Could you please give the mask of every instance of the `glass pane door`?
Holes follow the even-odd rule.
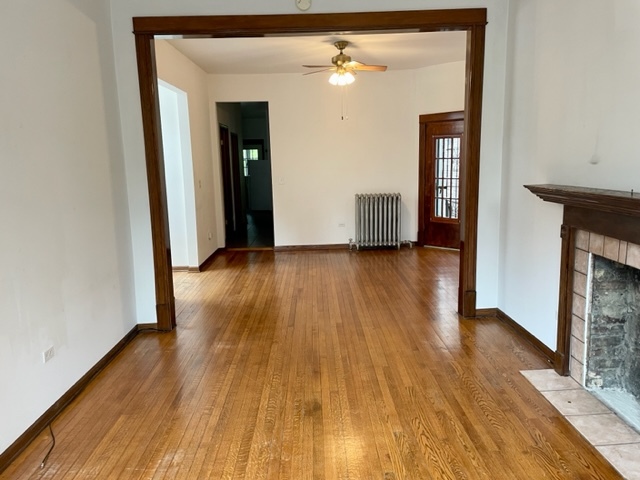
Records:
[[[459,207],[459,179],[461,136],[435,137],[435,171],[433,200],[433,217],[443,219],[457,220]]]

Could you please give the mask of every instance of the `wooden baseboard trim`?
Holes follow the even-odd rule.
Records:
[[[142,331],[151,330],[155,330],[159,329],[157,323],[143,323],[137,325],[137,330],[138,332]]]
[[[493,317],[497,317],[498,313],[497,314],[498,310],[497,308],[486,308],[482,309],[476,309],[476,317],[479,318]]]
[[[5,451],[0,454],[0,474],[4,471],[45,428],[82,392],[98,373],[104,369],[135,337],[140,329],[141,325],[136,325],[101,359],[45,412],[14,442]]]
[[[181,272],[198,273],[203,271],[207,269],[213,261],[224,249],[220,249],[218,248],[198,266],[173,266],[172,269],[173,272]]]
[[[460,250],[459,248],[443,247],[428,245],[422,245],[421,249],[422,248],[431,249],[448,251],[452,251],[459,252]],[[416,242],[409,242],[413,244],[413,246],[417,246],[419,244]]]
[[[532,345],[535,348],[541,352],[550,366],[554,366],[555,358],[555,353],[548,347],[529,332],[500,309],[496,309],[496,318],[498,319],[513,329],[515,333]]]
[[[476,308],[476,299],[477,293],[474,289],[463,292],[461,305],[462,309],[461,314],[466,318],[472,318],[476,317],[477,313]]]
[[[275,247],[265,246],[248,246],[246,247],[227,247],[226,246],[225,251],[230,252],[248,252],[269,251],[273,251]]]
[[[195,273],[205,271],[212,264],[216,257],[220,255],[220,253],[224,251],[224,249],[217,248],[214,252],[197,267],[189,267],[189,272]]]
[[[275,252],[284,252],[307,251],[330,250],[344,250],[349,248],[349,244],[324,244],[320,245],[302,245],[280,246],[273,247]]]

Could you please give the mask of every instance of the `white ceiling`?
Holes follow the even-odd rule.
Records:
[[[466,32],[431,32],[423,33],[345,34],[317,35],[305,35],[289,37],[278,36],[254,38],[182,39],[168,39],[172,45],[208,73],[219,74],[305,73],[311,71],[301,66],[304,64],[315,65],[331,65],[331,58],[339,52],[332,44],[338,40],[346,40],[350,42],[344,53],[363,63],[387,65],[389,70],[412,69],[464,60],[466,52]]]

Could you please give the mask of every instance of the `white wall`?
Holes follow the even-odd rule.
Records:
[[[202,263],[218,248],[224,246],[224,230],[220,231],[220,226],[217,217],[222,214],[222,194],[219,167],[215,169],[212,157],[212,127],[210,123],[211,115],[207,89],[207,76],[201,69],[165,41],[156,41],[156,54],[158,77],[187,93],[190,129],[191,133],[191,149],[195,198],[197,249],[198,266]]]
[[[153,290],[153,272],[144,153],[134,39],[132,32],[132,16],[182,15],[265,14],[300,14],[291,0],[273,0],[269,2],[229,2],[221,0],[185,0],[181,2],[170,0],[111,0],[118,81],[119,101],[122,123],[132,224],[133,246],[136,276],[136,295],[139,317],[148,318],[155,315],[155,302]],[[385,0],[352,0],[348,3],[338,0],[315,1],[310,13],[316,13],[482,7],[488,7],[487,41],[483,97],[483,121],[481,157],[478,249],[477,296],[478,308],[493,307],[497,304],[500,178],[502,155],[506,38],[508,10],[508,0],[401,0],[391,3]],[[291,233],[292,225],[282,225],[280,232],[295,240],[296,235]],[[332,226],[331,237],[343,239],[344,235],[336,235]],[[331,225],[336,224],[336,218],[331,220]]]
[[[240,145],[238,146],[241,148],[243,138],[242,123],[242,115],[240,103],[222,103],[216,105],[215,100],[208,99],[210,103],[215,106],[216,115],[212,116],[213,126],[219,137],[219,130],[218,126],[221,124],[228,127],[230,133],[236,133],[238,136]],[[214,142],[215,145],[219,145],[219,142]],[[219,153],[219,149],[215,150]]]
[[[463,110],[464,106],[465,71],[465,62],[461,61],[424,68],[416,71],[416,89],[413,93],[415,100],[415,110],[420,114],[427,114]]]
[[[0,452],[4,451],[46,410],[135,326],[133,278],[126,186],[115,83],[109,11],[103,1],[31,0],[4,0],[0,5],[0,56],[4,65],[0,79],[0,360]],[[56,356],[44,365],[40,354],[52,345]]]
[[[210,95],[214,102],[248,101],[268,101],[269,108],[273,189],[275,246],[345,243],[355,236],[354,213],[354,193],[399,192],[403,194],[403,239],[415,241],[417,233],[417,214],[419,114],[464,109],[464,61],[413,71],[394,71],[358,75],[357,81],[347,89],[344,100],[348,115],[347,121],[342,119],[344,89],[330,85],[325,75],[305,76],[297,74],[275,75],[210,75]]]
[[[187,94],[159,79],[159,97],[167,204],[170,235],[172,267],[198,267],[197,254],[197,243],[195,219],[195,202],[189,121],[188,116]]]
[[[536,1],[512,0],[509,42],[508,92],[506,110],[504,178],[502,210],[499,307],[554,350],[556,337],[562,206],[545,203],[523,188],[523,184],[550,183],[640,191],[640,147],[636,140],[640,125],[640,28],[640,4],[635,0],[613,0],[606,2],[595,0]]]

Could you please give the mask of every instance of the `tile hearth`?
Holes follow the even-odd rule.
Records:
[[[588,392],[577,382],[573,378],[560,376],[553,369],[521,371],[522,375],[583,435],[627,480],[640,480],[640,435],[625,423],[606,406]]]

